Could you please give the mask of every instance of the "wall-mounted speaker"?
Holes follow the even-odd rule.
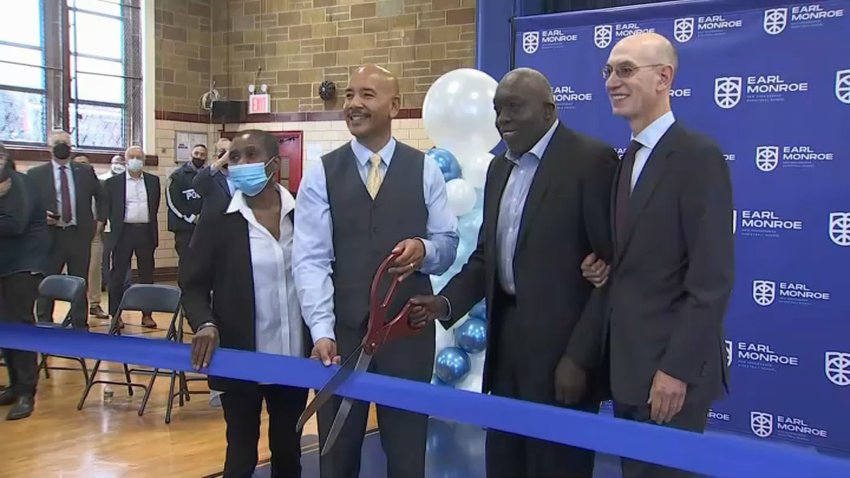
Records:
[[[212,123],[240,123],[245,116],[245,112],[247,107],[247,103],[242,101],[216,101],[212,103],[211,117]]]

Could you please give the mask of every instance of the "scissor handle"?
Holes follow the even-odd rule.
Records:
[[[383,300],[379,302],[379,289],[383,278],[393,261],[400,253],[394,252],[384,259],[377,271],[373,280],[370,293],[370,308],[368,328],[363,343],[364,348],[367,353],[371,354],[388,339],[414,334],[419,331],[410,326],[408,318],[410,306],[409,302],[405,303],[404,307],[390,322],[386,322],[386,312],[399,284],[398,279],[393,279],[391,284]]]

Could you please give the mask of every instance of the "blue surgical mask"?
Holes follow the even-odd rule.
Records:
[[[142,170],[143,166],[143,159],[131,157],[127,162],[127,167],[129,171],[133,172],[137,172]]]
[[[249,197],[253,197],[261,192],[270,178],[266,173],[265,169],[267,164],[271,163],[271,159],[268,163],[254,163],[238,165],[230,165],[228,177],[236,189]]]

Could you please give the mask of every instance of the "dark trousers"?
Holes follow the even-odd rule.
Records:
[[[109,288],[109,312],[112,316],[116,315],[123,295],[126,290],[125,279],[131,265],[132,257],[135,253],[139,274],[139,284],[152,284],[154,268],[154,249],[155,249],[148,224],[124,224],[123,228],[113,247],[113,267],[110,273]],[[143,311],[144,315],[150,315],[149,311]]]
[[[13,323],[34,324],[33,308],[37,297],[37,290],[42,276],[32,274],[28,272],[22,272],[0,278],[0,320]],[[35,396],[38,377],[37,356],[36,352],[7,349],[2,349],[3,354],[8,370],[10,381],[10,387],[16,396]]]
[[[592,478],[593,474],[595,455],[593,451],[493,430],[486,433],[486,469],[488,478],[550,477],[569,478]],[[522,357],[516,345],[516,339],[521,332],[520,321],[529,319],[520,314],[513,299],[503,295],[497,299],[497,306],[492,310],[500,324],[499,336],[495,337],[498,348],[493,351],[496,366],[492,375],[491,394],[555,406],[565,406],[554,399],[554,371],[533,370],[521,365],[527,361],[527,357]],[[599,401],[589,397],[583,402],[569,408],[595,413],[599,411]]]
[[[63,268],[67,265],[67,274],[87,280],[91,253],[91,243],[94,238],[82,233],[78,227],[70,227],[66,229],[55,227],[48,227],[51,242],[46,274],[51,275],[60,274]],[[72,306],[70,310],[73,328],[87,328],[88,306],[88,298],[84,296],[82,301]],[[39,322],[53,322],[53,316],[54,304],[52,300],[38,299],[36,308]]]
[[[694,473],[630,459],[621,458],[622,474],[623,478],[694,478],[702,475]],[[663,425],[668,427],[703,433],[707,422],[708,407],[686,402],[681,411],[673,418],[671,422]],[[615,417],[646,423],[651,422],[650,417],[651,407],[647,405],[633,406],[614,402],[614,413]]]
[[[260,431],[262,402],[265,401],[269,418],[268,433],[271,456],[271,478],[296,478],[301,476],[301,433],[296,431],[297,420],[306,406],[308,391],[304,389],[277,385],[262,385],[243,389],[239,388],[227,391],[220,396],[227,427],[226,432],[227,445],[224,478],[251,478],[258,461],[258,446]]]
[[[377,416],[382,448],[387,458],[387,478],[424,478],[428,420],[427,416],[377,404]],[[434,332],[433,323],[417,335],[396,339],[387,343],[378,352],[370,365],[369,372],[424,382],[430,381],[433,369],[434,347]],[[320,457],[320,477],[325,478],[357,478],[360,474],[361,451],[368,419],[369,402],[354,401],[347,419],[330,453]],[[340,323],[335,328],[338,352],[343,357],[347,357],[361,342],[366,332],[365,323],[361,329],[351,329]],[[335,396],[317,412],[320,446],[323,447],[343,397]]]
[[[175,249],[178,255],[178,269],[179,267],[179,261],[186,249],[187,249],[193,233],[193,231],[174,231]]]
[[[112,253],[117,237],[110,232],[104,232],[102,264],[101,275],[103,284],[98,285],[102,288],[107,287],[110,279],[110,272],[112,268]],[[125,278],[125,289],[129,288],[131,276],[129,266]]]

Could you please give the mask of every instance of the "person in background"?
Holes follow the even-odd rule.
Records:
[[[154,252],[158,245],[158,215],[161,191],[159,178],[155,175],[143,172],[145,155],[141,147],[132,146],[126,150],[127,172],[111,178],[104,183],[107,194],[107,214],[115,240],[112,251],[113,255],[113,264],[109,281],[109,307],[111,316],[116,317],[125,289],[125,278],[131,265],[132,258],[135,253],[139,272],[139,283],[152,285],[154,269]],[[156,324],[150,312],[143,311],[142,327],[156,328]],[[123,327],[123,319],[118,315],[117,322],[118,327]]]
[[[40,194],[32,178],[14,170],[14,164],[4,145],[0,142],[0,320],[22,324],[33,324],[35,320],[33,312],[39,284],[43,277],[48,257],[49,244],[45,216]],[[28,417],[33,413],[38,377],[37,353],[3,348],[2,352],[8,370],[10,386],[0,391],[0,406],[11,406],[6,416],[7,420],[16,420]]]
[[[92,241],[87,285],[88,290],[87,292],[89,304],[89,315],[99,319],[107,319],[109,316],[105,313],[101,307],[102,291],[102,275],[101,277],[102,264],[97,260],[104,256],[104,242],[105,226],[104,231],[99,234],[96,233]],[[74,156],[73,161],[79,164],[90,165],[89,157],[84,153],[78,153]],[[92,213],[96,216],[96,203],[92,200]]]
[[[202,210],[217,210],[226,207],[232,197],[235,190],[234,185],[228,180],[228,172],[229,170],[227,152],[231,144],[230,140],[226,138],[221,138],[216,144],[216,159],[206,167],[202,168],[194,178],[193,183],[195,190],[202,198]]]
[[[184,266],[180,268],[180,285],[184,292],[183,301],[189,321],[195,333],[192,343],[192,367],[201,372],[210,365],[217,347],[306,358],[310,348],[309,336],[302,320],[292,272],[293,220],[295,201],[289,192],[271,179],[280,168],[277,139],[264,131],[250,130],[237,133],[229,153],[230,175],[236,190],[226,209],[203,212],[186,252]],[[301,474],[301,434],[296,431],[296,423],[306,404],[307,389],[209,376],[210,388],[225,392],[220,396],[225,419],[227,447],[224,471],[224,478],[251,477],[258,462],[258,446],[263,401],[269,414],[269,439],[272,478],[298,478]]]
[[[392,318],[413,295],[432,293],[429,274],[442,274],[455,261],[458,242],[457,219],[448,208],[445,181],[437,164],[418,150],[395,140],[392,135],[392,121],[400,109],[399,81],[390,71],[376,65],[365,65],[355,70],[345,91],[344,116],[353,140],[322,157],[322,164],[307,170],[297,196],[293,267],[304,319],[310,328],[314,345],[313,356],[328,366],[353,352],[365,336],[369,307],[370,285],[379,266],[391,252],[397,253],[387,280],[400,280],[395,299],[386,312]],[[377,405],[382,447],[387,456],[387,477],[424,477],[428,416]],[[387,343],[375,356],[369,370],[376,373],[423,382],[431,381],[435,351],[434,327],[432,323],[417,334]],[[368,415],[368,403],[355,401],[334,447],[320,458],[321,477],[334,478],[355,477],[359,475],[361,452]],[[317,413],[320,443],[323,447],[341,400],[335,396]]]
[[[48,137],[52,155],[51,161],[29,169],[27,173],[39,189],[42,204],[46,209],[45,213],[50,245],[50,257],[46,271],[47,275],[60,274],[65,266],[69,275],[87,279],[91,257],[91,246],[94,236],[102,234],[106,213],[104,192],[92,166],[71,161],[71,137],[66,131],[54,130]],[[87,301],[72,306],[71,317],[74,328],[88,330]],[[38,299],[37,304],[37,314],[39,322],[53,322],[53,301]],[[91,210],[93,201],[95,205],[95,211]]]
[[[114,246],[115,239],[111,232],[110,224],[107,222],[104,227],[103,240],[103,249],[101,265],[101,291],[106,292],[112,266],[112,250]],[[102,174],[98,175],[98,179],[103,183],[108,179],[114,176],[122,174],[126,171],[126,162],[121,155],[115,155],[111,158],[110,165],[110,169]],[[131,278],[129,268],[125,280],[125,288],[129,287]]]
[[[605,354],[610,360],[610,379],[615,417],[703,433],[711,403],[729,390],[723,334],[723,323],[734,281],[734,238],[729,227],[733,217],[733,197],[729,169],[720,148],[712,139],[682,126],[671,111],[670,90],[679,66],[676,50],[670,41],[656,32],[625,37],[613,47],[602,73],[614,115],[625,118],[631,130],[631,140],[616,175],[613,206],[615,251],[607,285],[607,301],[601,319]],[[690,477],[695,474],[630,459],[622,459],[623,478]],[[583,267],[586,274],[594,273],[594,266]]]
[[[197,193],[193,184],[195,176],[207,163],[207,149],[205,145],[199,144],[193,147],[191,154],[191,160],[185,163],[171,174],[168,179],[169,183],[166,192],[166,196],[168,208],[168,230],[174,233],[175,249],[178,255],[178,270],[183,253],[191,238],[201,211],[202,197]]]

